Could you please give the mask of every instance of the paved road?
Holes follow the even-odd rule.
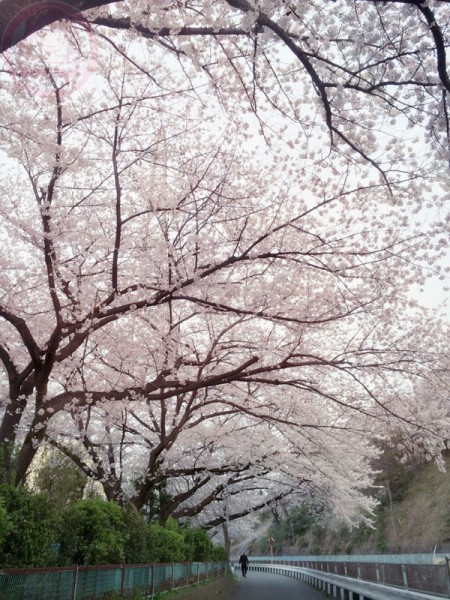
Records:
[[[228,600],[325,600],[326,596],[321,592],[298,580],[285,576],[253,571],[249,571],[246,578],[242,578],[241,574],[236,570],[239,580],[232,595]]]

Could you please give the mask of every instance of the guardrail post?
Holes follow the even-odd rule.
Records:
[[[447,579],[448,595],[450,599],[450,556],[448,555],[446,555],[445,560],[446,560],[447,574]]]
[[[402,569],[402,573],[404,588],[408,590],[408,581],[407,577],[406,566],[403,564],[401,565]]]

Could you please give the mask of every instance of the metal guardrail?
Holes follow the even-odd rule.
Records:
[[[397,587],[379,581],[375,582],[337,574],[325,571],[302,567],[285,565],[278,563],[266,563],[250,562],[249,566],[250,570],[270,572],[298,578],[322,590],[333,597],[343,600],[426,600],[439,600],[450,597],[450,593],[442,594],[411,589],[406,585]],[[407,579],[402,582],[407,585]]]
[[[314,566],[307,564],[311,561],[291,561],[290,566],[285,560],[273,559],[270,563],[252,559],[249,566],[251,570],[271,572],[300,578],[331,595],[342,600],[357,598],[361,600],[399,600],[407,598],[409,600],[433,600],[445,598],[450,598],[450,567],[448,558],[442,563],[427,565],[420,563],[416,565],[388,563],[381,564],[373,563],[336,563],[332,566],[328,561],[322,562],[320,557],[315,557]],[[293,563],[305,562],[302,567]]]
[[[336,562],[359,563],[396,564],[444,564],[448,554],[444,552],[436,552],[432,553],[421,553],[389,554],[344,554],[334,555],[330,554],[324,555],[279,555],[271,557],[270,555],[252,555],[252,559],[256,561],[269,563],[274,562],[281,562],[285,564],[295,563],[299,561],[304,562]]]

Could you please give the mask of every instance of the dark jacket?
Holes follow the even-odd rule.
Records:
[[[239,564],[241,564],[243,566],[248,566],[249,562],[249,560],[246,554],[245,553],[241,555],[239,559]]]

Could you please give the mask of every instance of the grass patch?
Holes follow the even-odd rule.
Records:
[[[202,582],[194,586],[156,595],[153,600],[227,600],[231,594],[236,583],[236,578],[231,574],[227,575],[211,581]]]

